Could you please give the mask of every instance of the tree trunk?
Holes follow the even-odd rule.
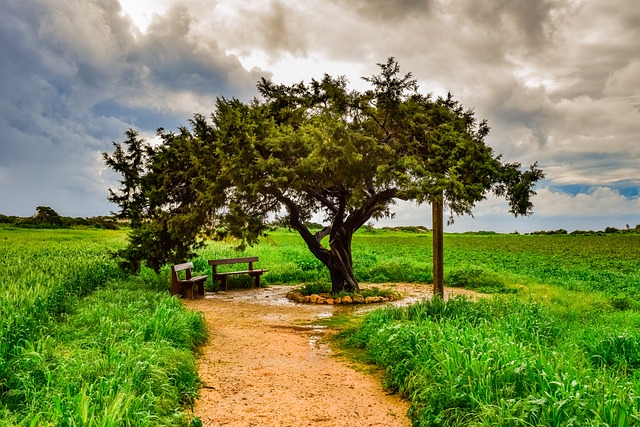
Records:
[[[330,250],[328,260],[325,264],[329,270],[332,284],[332,293],[335,294],[342,291],[353,292],[360,290],[354,275],[351,251],[351,236],[347,236],[339,233],[330,241]]]
[[[433,289],[434,295],[444,299],[443,257],[443,212],[444,208],[443,199],[443,194],[441,194],[432,201],[433,255]]]
[[[352,212],[345,218],[346,204],[347,198],[345,194],[339,194],[337,198],[339,202],[335,205],[321,197],[319,198],[333,214],[333,224],[316,233],[312,234],[301,218],[299,206],[292,200],[281,193],[276,194],[277,199],[286,206],[289,212],[289,222],[292,228],[298,231],[312,254],[328,268],[332,284],[332,293],[360,291],[354,274],[351,247],[353,234],[370,218],[396,196],[398,190],[391,188],[375,194],[359,209]],[[330,249],[325,248],[321,243],[322,239],[328,235]]]
[[[349,232],[345,227],[338,227],[339,232],[332,228],[327,228],[315,234],[311,233],[306,226],[299,221],[291,221],[292,228],[296,229],[307,245],[312,254],[329,269],[332,286],[332,293],[338,293],[343,291],[350,292],[358,291],[359,288],[353,272],[351,245],[353,232]],[[322,239],[329,234],[330,236],[329,249],[325,248],[321,243]]]

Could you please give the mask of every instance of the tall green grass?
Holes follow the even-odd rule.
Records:
[[[120,237],[106,231],[96,232],[72,230],[26,230],[1,228],[0,233],[0,272],[0,302],[0,359],[5,360],[13,347],[20,345],[36,333],[40,333],[52,317],[61,315],[80,297],[88,294],[109,280],[119,276],[115,266],[109,259],[105,236],[114,244]],[[117,237],[112,241],[111,236]]]
[[[16,230],[1,228],[0,233],[0,258],[0,299],[0,425],[21,426],[157,426],[187,425],[190,419],[185,410],[197,395],[199,385],[192,349],[205,339],[204,321],[199,314],[185,311],[178,300],[166,292],[168,277],[155,275],[146,270],[140,278],[122,277],[108,253],[124,244],[124,232],[81,230]]]
[[[441,300],[427,301],[408,307],[379,310],[368,315],[359,330],[350,337],[351,344],[365,348],[372,361],[386,369],[386,386],[411,398],[410,415],[415,426],[631,426],[640,423],[640,378],[636,373],[640,335],[637,326],[640,316],[636,313],[632,320],[618,324],[619,328],[605,328],[606,317],[595,319],[588,326],[562,317],[546,306],[514,299],[495,298],[476,302],[460,299],[445,302]]]

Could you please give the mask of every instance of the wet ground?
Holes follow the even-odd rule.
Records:
[[[224,291],[208,294],[202,300],[184,300],[185,307],[203,312],[207,323],[210,339],[202,349],[198,362],[199,373],[204,385],[194,413],[203,421],[203,426],[283,426],[339,426],[343,427],[380,426],[390,427],[412,425],[405,415],[409,404],[398,396],[387,393],[381,386],[381,377],[366,373],[352,362],[336,356],[326,339],[331,330],[316,324],[317,320],[340,314],[353,314],[380,307],[382,304],[349,306],[300,304],[287,300],[286,295],[292,288],[288,286],[272,286],[268,288]],[[431,296],[431,286],[423,285],[395,284],[375,286],[390,288],[404,295],[402,300],[385,304],[404,305]],[[446,297],[469,292],[448,289]]]

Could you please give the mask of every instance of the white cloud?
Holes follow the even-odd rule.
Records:
[[[610,217],[630,215],[638,215],[640,221],[640,197],[626,197],[619,192],[610,188],[604,187],[596,187],[587,193],[569,194],[564,192],[560,192],[545,188],[538,190],[538,194],[534,199],[535,211],[537,215],[549,217],[558,216],[593,217]]]

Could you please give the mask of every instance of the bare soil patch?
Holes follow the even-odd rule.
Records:
[[[338,314],[355,313],[380,307],[380,304],[347,306],[296,304],[285,297],[291,286],[273,286],[268,288],[224,291],[207,294],[203,300],[184,300],[185,307],[204,313],[210,337],[206,345],[202,347],[198,363],[199,373],[204,385],[194,410],[205,426],[257,427],[312,426],[360,427],[369,426],[391,427],[412,425],[406,415],[408,403],[396,395],[389,394],[382,388],[380,378],[355,368],[351,362],[336,357],[328,342],[328,335],[334,331],[315,325],[316,320]],[[432,285],[393,284],[375,286],[394,289],[404,295],[403,299],[389,304],[400,305],[431,297]],[[474,293],[461,289],[446,289],[447,296]]]

